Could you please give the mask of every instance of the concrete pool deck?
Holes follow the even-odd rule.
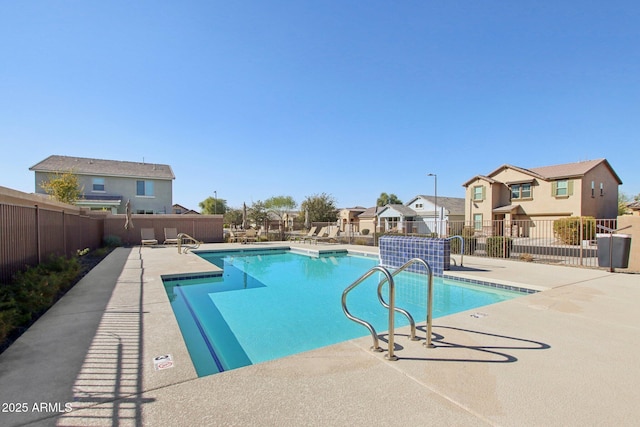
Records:
[[[421,425],[636,425],[640,415],[640,366],[636,356],[640,350],[640,275],[471,257],[465,257],[464,266],[447,274],[530,287],[542,292],[434,320],[434,349],[424,349],[424,320],[418,319],[420,342],[407,340],[408,328],[396,329],[396,362],[386,361],[383,353],[370,352],[371,336],[364,337],[278,360],[200,378],[195,373],[164,290],[160,275],[213,271],[217,268],[193,254],[179,255],[174,247],[117,248],[0,356],[0,426],[36,425],[41,426],[146,425],[199,426],[222,425]],[[376,253],[377,249],[357,246],[285,244],[312,250],[345,248]],[[278,246],[265,244],[251,245],[207,244],[200,249],[247,248]],[[171,354],[171,363],[163,366],[161,356]]]

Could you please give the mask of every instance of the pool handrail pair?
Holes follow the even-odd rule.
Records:
[[[379,265],[372,268],[344,290],[342,296],[342,308],[347,318],[366,327],[372,335],[373,341],[372,351],[383,352],[379,345],[379,340],[376,331],[370,323],[354,316],[350,313],[346,305],[346,301],[348,293],[377,271],[382,273],[384,277],[378,285],[377,290],[378,299],[383,306],[388,309],[389,313],[388,326],[388,353],[385,357],[389,360],[398,360],[394,353],[394,312],[398,312],[404,315],[408,318],[411,329],[410,340],[417,340],[415,321],[408,311],[401,308],[395,307],[395,285],[394,276],[416,263],[420,263],[426,268],[428,277],[427,294],[426,339],[425,346],[428,348],[433,348],[432,340],[433,286],[433,271],[427,262],[420,258],[412,258],[392,273],[385,267]],[[389,301],[387,304],[382,296],[382,286],[388,282],[389,284]]]
[[[191,249],[197,249],[202,242],[199,241],[185,233],[179,233],[177,236],[177,245],[178,253],[181,254],[187,253]],[[186,241],[192,244],[189,245],[184,245],[183,241]]]
[[[455,236],[448,237],[447,240],[458,239],[459,239],[461,243],[460,250],[461,259],[460,260],[460,266],[463,267],[463,260],[465,248],[464,246],[465,246],[464,238],[463,237],[459,235],[455,235]]]

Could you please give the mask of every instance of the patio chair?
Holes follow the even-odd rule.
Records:
[[[304,242],[309,241],[310,243],[319,237],[323,237],[326,233],[327,227],[322,227],[318,233],[314,235],[308,235],[303,237],[302,240]]]
[[[247,230],[242,239],[243,243],[247,243],[250,241],[257,242],[257,232],[255,229],[251,228]]]
[[[240,241],[242,237],[241,236],[236,234],[234,231],[230,230],[229,232],[229,236],[228,241],[230,243],[238,242]]]
[[[164,232],[165,238],[163,244],[178,244],[178,235],[177,228],[164,228]]]
[[[155,237],[154,229],[152,228],[142,228],[141,231],[141,243],[143,246],[146,245],[155,245],[159,243]]]
[[[337,227],[332,227],[328,235],[324,237],[319,237],[315,238],[316,245],[318,241],[325,241],[329,242],[329,241],[333,240],[337,242],[337,237],[339,232],[339,228]]]
[[[291,240],[297,241],[298,240],[304,241],[305,239],[313,237],[315,235],[317,228],[316,226],[312,226],[306,235],[299,236],[297,235],[292,235]]]

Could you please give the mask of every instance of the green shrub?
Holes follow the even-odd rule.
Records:
[[[498,236],[495,236],[487,238],[486,247],[487,256],[492,257],[508,258],[512,249],[513,243],[512,239],[508,237]]]
[[[365,236],[369,234],[370,230],[368,229],[364,229],[360,232],[363,233],[361,234]]]
[[[462,236],[464,243],[464,255],[473,255],[476,249],[477,245],[477,239],[475,236],[475,230],[471,227],[464,227],[460,235]],[[459,239],[452,239],[450,242],[451,253],[456,254],[460,254],[460,243]]]
[[[60,294],[68,290],[78,277],[80,270],[80,263],[76,257],[68,259],[64,257],[51,257],[48,262],[29,268],[25,271],[16,274],[11,284],[0,285],[0,342],[4,341],[14,330],[27,325],[50,307],[58,298]]]
[[[582,220],[582,240],[593,240],[596,232],[596,225],[594,217],[586,216],[584,217],[573,217],[563,218],[555,220],[553,225],[554,233],[559,240],[564,244],[571,245],[578,245],[581,243],[580,238],[580,225]]]
[[[104,238],[104,245],[111,248],[118,247],[122,246],[122,241],[120,237],[118,236],[113,235],[109,235]]]

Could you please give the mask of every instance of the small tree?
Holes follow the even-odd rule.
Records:
[[[224,223],[230,225],[228,226],[235,225],[240,225],[242,222],[242,217],[243,213],[241,209],[228,209],[224,214]]]
[[[259,200],[254,202],[248,210],[247,214],[249,221],[259,225],[264,224],[268,218],[268,214],[267,209],[264,202]]]
[[[403,203],[394,193],[388,194],[384,192],[383,193],[382,192],[377,200],[376,205],[377,206],[384,206],[388,204],[403,204]]]
[[[41,188],[54,199],[61,202],[71,204],[75,204],[82,194],[84,188],[80,187],[78,177],[70,170],[62,173],[57,173],[47,181],[41,182]]]
[[[271,212],[278,217],[280,224],[280,230],[281,234],[284,232],[283,226],[282,222],[286,213],[296,208],[297,204],[294,199],[290,196],[275,196],[266,200],[264,204],[267,210]],[[281,239],[283,236],[281,235]]]
[[[335,222],[337,219],[337,212],[336,203],[333,197],[325,193],[322,193],[307,197],[301,205],[301,211],[300,215],[303,222],[307,210],[309,213],[309,222]]]
[[[203,201],[199,203],[201,209],[201,213],[210,215],[213,214],[225,214],[228,209],[226,200],[212,197],[209,197]]]

